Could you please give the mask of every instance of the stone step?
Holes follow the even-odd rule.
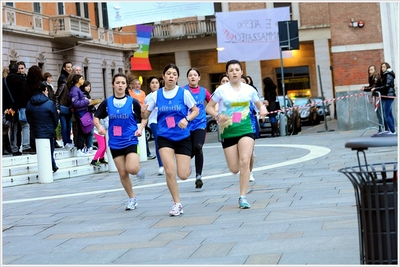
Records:
[[[105,172],[108,172],[108,165],[103,164],[99,167],[94,167],[88,164],[85,165],[67,168],[61,168],[55,173],[53,173],[53,181],[57,180],[88,175]],[[38,173],[31,172],[33,173],[2,177],[2,188],[6,187],[22,185],[30,184],[39,183]]]
[[[13,186],[36,183],[39,183],[38,173],[37,156],[35,155],[22,155],[20,156],[3,156],[2,161],[2,187],[6,187]],[[103,164],[99,167],[94,167],[89,164],[95,154],[89,154],[86,156],[80,157],[76,157],[76,151],[67,151],[63,149],[55,149],[55,159],[59,170],[55,173],[53,173],[53,180],[62,179],[104,172],[108,172],[108,165]]]

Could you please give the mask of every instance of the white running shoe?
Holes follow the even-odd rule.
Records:
[[[254,182],[255,180],[254,175],[253,177],[253,172],[250,172],[250,177],[249,182]]]
[[[169,214],[171,215],[169,216],[179,216],[183,214],[183,208],[181,204],[179,203],[174,203],[174,205],[173,205],[171,210]]]
[[[75,146],[71,143],[67,143],[64,147],[66,150],[71,151],[74,147]]]
[[[145,173],[141,168],[137,174],[137,177],[142,180],[145,179]]]
[[[160,167],[159,167],[158,171],[158,175],[164,175],[165,174],[164,167],[162,166]]]
[[[127,205],[125,210],[132,210],[136,209],[136,208],[138,205],[136,197],[132,198],[130,198]]]
[[[80,149],[76,151],[78,152],[77,153],[76,156],[78,157],[82,157],[89,156]]]

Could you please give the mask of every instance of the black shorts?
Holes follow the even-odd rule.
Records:
[[[119,149],[114,149],[110,148],[110,152],[111,152],[113,158],[115,158],[119,156],[125,156],[130,153],[134,153],[138,154],[138,145],[131,145],[125,148]]]
[[[228,147],[236,145],[242,137],[249,137],[255,140],[255,135],[254,133],[250,133],[242,136],[234,137],[230,138],[226,138],[221,141],[223,149],[227,148]]]
[[[160,136],[158,136],[158,148],[160,149],[164,147],[172,148],[175,152],[175,154],[181,154],[189,156],[191,156],[192,152],[192,142],[190,136],[182,140],[177,141],[173,141],[164,137]]]

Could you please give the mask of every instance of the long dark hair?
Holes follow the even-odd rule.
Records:
[[[26,79],[26,85],[28,96],[32,96],[32,94],[36,91],[41,91],[40,88],[42,81],[44,81],[44,79],[41,68],[35,64],[28,69],[28,73]]]

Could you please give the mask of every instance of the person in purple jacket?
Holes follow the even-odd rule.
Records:
[[[78,124],[80,119],[88,110],[88,106],[93,104],[93,100],[86,98],[81,89],[80,88],[84,83],[85,81],[83,76],[79,74],[75,74],[72,78],[72,82],[67,86],[71,86],[70,91],[68,95],[69,102],[71,103],[71,108],[73,109],[73,113]],[[77,156],[84,156],[88,155],[84,153],[85,146],[85,142],[89,137],[90,133],[84,133],[81,127],[76,127],[78,128],[76,140]]]

